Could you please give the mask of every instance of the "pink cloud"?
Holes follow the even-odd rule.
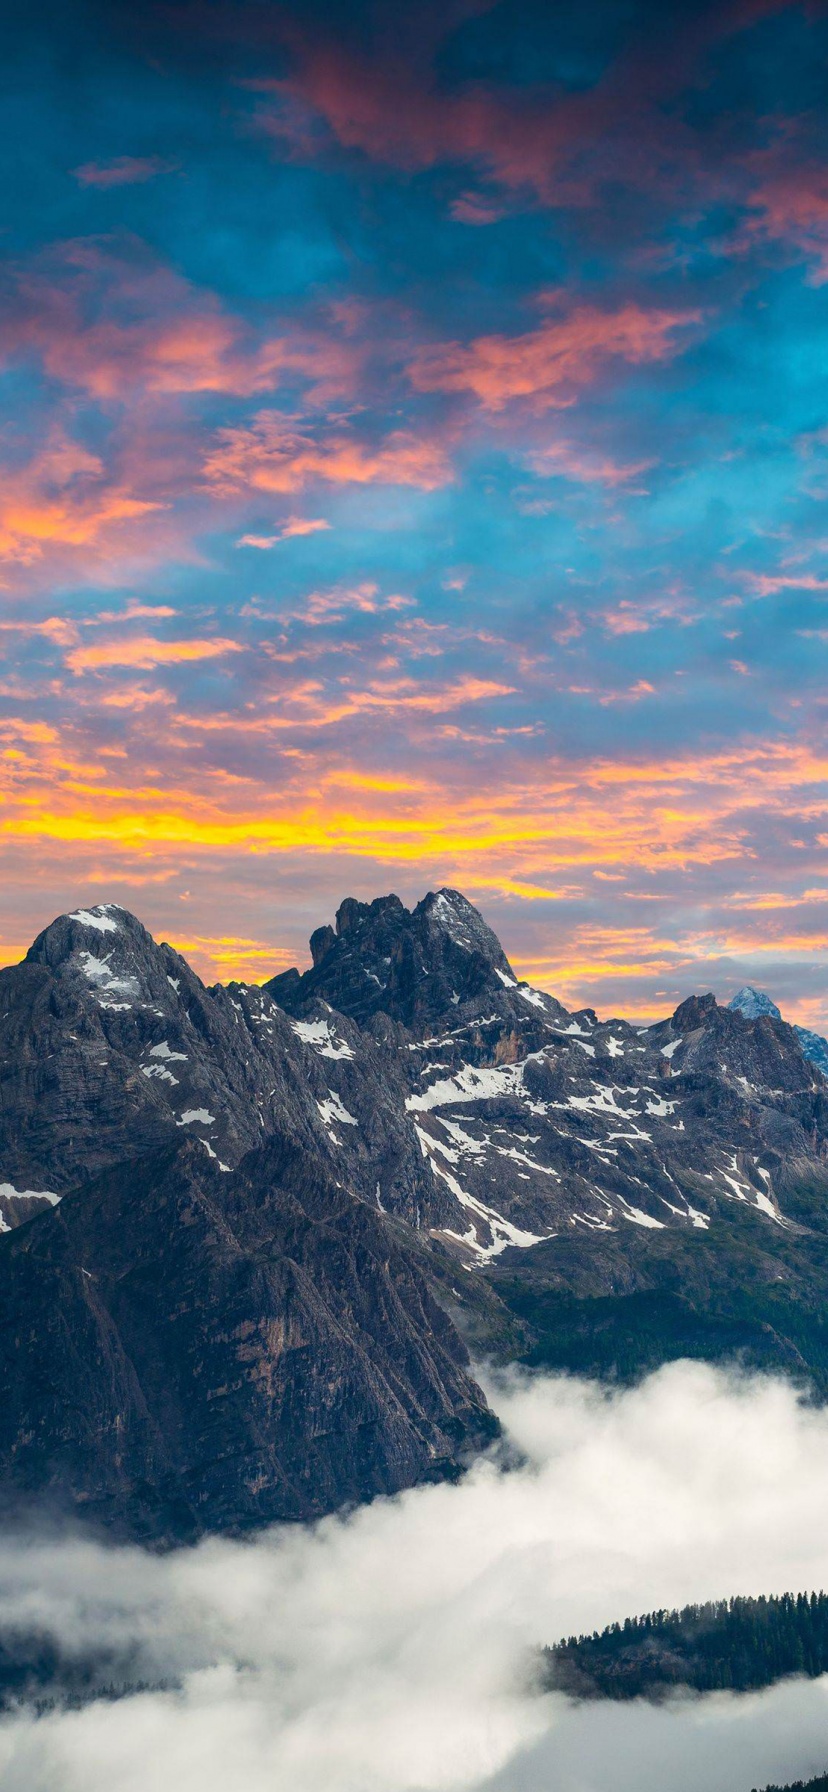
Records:
[[[117,250],[96,240],[67,242],[37,267],[17,276],[16,303],[9,304],[0,327],[0,353],[6,361],[35,353],[50,376],[103,400],[124,399],[135,392],[164,395],[212,392],[243,396],[274,390],[291,378],[308,382],[308,400],[323,403],[352,394],[362,354],[356,343],[328,327],[295,324],[289,332],[260,340],[243,321],[228,313],[212,294],[198,290],[136,241],[123,242]]]
[[[809,591],[824,592],[828,591],[828,581],[807,573],[769,575],[749,573],[745,575],[746,581],[758,596],[769,596],[788,589],[799,589]]]
[[[304,519],[300,517],[290,517],[283,525],[281,531],[281,538],[286,539],[298,536],[304,536],[323,531],[328,531],[331,527],[330,523],[324,519]]]
[[[686,184],[702,165],[698,142],[678,107],[668,104],[704,62],[712,46],[786,4],[787,0],[727,0],[718,7],[690,7],[654,56],[650,33],[631,32],[628,48],[612,62],[594,88],[567,92],[558,84],[537,83],[510,89],[504,84],[473,82],[447,87],[434,70],[440,43],[452,20],[448,12],[418,18],[416,31],[407,30],[408,15],[402,14],[396,32],[362,55],[314,29],[310,19],[282,19],[282,33],[293,53],[294,67],[288,79],[262,79],[248,84],[262,94],[256,125],[305,159],[324,154],[329,138],[378,162],[413,171],[445,163],[466,165],[513,197],[555,205],[592,205],[605,180],[627,179],[646,191]],[[450,207],[455,218],[471,224],[492,223],[498,200],[463,191]]]
[[[4,619],[0,621],[0,632],[20,635],[25,638],[37,636],[50,640],[62,647],[70,647],[75,645],[79,639],[77,627],[66,619],[52,616],[41,620],[29,619]]]
[[[548,477],[559,475],[584,483],[598,483],[613,487],[625,484],[653,466],[653,460],[622,462],[614,460],[607,455],[563,440],[526,453],[525,460],[535,473]]]
[[[262,550],[270,550],[284,540],[330,530],[331,524],[323,519],[306,519],[294,517],[287,519],[277,534],[266,536],[251,534],[245,534],[238,539],[236,546],[247,546]]]
[[[566,95],[540,87],[521,90],[519,97],[476,83],[448,92],[438,86],[429,62],[434,43],[405,44],[397,54],[362,57],[320,38],[315,41],[292,30],[297,65],[289,80],[262,80],[250,84],[265,96],[255,119],[260,130],[291,146],[300,158],[320,153],[325,144],[319,121],[344,148],[359,151],[374,160],[412,171],[430,168],[441,162],[465,163],[509,189],[560,202],[563,196],[584,204],[591,198],[593,181],[574,166],[578,144],[600,136],[600,123],[618,108],[611,95]],[[484,223],[487,203],[468,193],[457,198],[453,214],[465,222]]]
[[[377,614],[385,612],[398,612],[414,607],[414,599],[400,594],[381,595],[376,584],[368,581],[354,587],[336,587],[332,590],[312,593],[301,609],[293,612],[291,619],[302,621],[313,627],[338,622],[350,613]]]
[[[204,462],[205,475],[219,493],[226,494],[245,489],[290,494],[317,480],[335,484],[398,484],[430,491],[449,482],[453,474],[443,444],[399,429],[374,446],[359,441],[344,429],[330,429],[315,433],[293,427],[290,421],[277,412],[263,411],[248,425],[219,429],[215,447]]]
[[[416,390],[467,393],[477,398],[485,408],[496,411],[515,399],[529,400],[537,409],[570,404],[578,390],[592,382],[605,362],[614,358],[635,364],[666,360],[682,351],[674,333],[700,321],[701,312],[648,309],[631,302],[612,313],[591,305],[577,306],[564,317],[547,319],[539,328],[516,336],[492,335],[481,337],[466,345],[454,341],[422,351],[409,365],[409,377]]]
[[[124,609],[117,611],[102,611],[85,619],[85,626],[95,626],[103,624],[128,622],[137,618],[170,618],[176,615],[176,610],[168,605],[151,605],[134,599],[129,601]]]
[[[486,226],[496,222],[504,217],[506,209],[504,205],[480,194],[469,192],[457,196],[449,206],[450,214],[456,221],[475,226]]]
[[[812,263],[811,284],[820,285],[828,281],[828,170],[821,164],[795,163],[786,168],[774,168],[777,152],[754,160],[763,162],[767,170],[747,200],[751,211],[736,239],[736,248],[746,248],[758,240],[788,245]]]
[[[9,560],[28,565],[42,557],[48,548],[96,547],[114,527],[136,522],[163,507],[156,500],[138,497],[116,476],[108,476],[101,459],[56,428],[38,453],[23,468],[5,468],[0,486],[0,553]]]

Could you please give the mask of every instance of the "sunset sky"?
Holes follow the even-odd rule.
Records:
[[[305,958],[307,936],[345,897],[456,885],[483,909],[520,972],[573,1004],[651,1018],[694,989],[768,988],[791,1018],[824,1028],[828,1012],[828,5],[752,0],[451,0],[369,5],[228,0],[87,6],[79,1],[6,22],[2,160],[1,697],[3,867],[0,957],[13,960],[61,909],[108,899],[128,905],[211,979],[261,978]]]

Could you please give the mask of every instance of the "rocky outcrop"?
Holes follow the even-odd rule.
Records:
[[[293,1015],[303,1015],[311,1004],[320,1001],[364,1025],[375,1015],[385,1014],[408,1028],[427,1028],[464,1005],[502,996],[504,988],[517,988],[517,981],[498,939],[470,902],[454,889],[429,894],[410,912],[394,894],[365,904],[348,897],[336,914],[336,929],[323,925],[311,937],[312,968],[301,975],[293,969],[274,978],[264,987]]]

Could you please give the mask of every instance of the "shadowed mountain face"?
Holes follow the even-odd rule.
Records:
[[[494,935],[463,896],[446,889],[408,911],[396,897],[341,905],[336,924],[313,935],[313,967],[256,987],[205,988],[180,956],[111,904],[61,917],[39,936],[23,963],[0,974],[0,1288],[0,1487],[67,1503],[140,1535],[181,1535],[317,1513],[456,1468],[493,1430],[457,1332],[496,1356],[628,1377],[672,1356],[732,1357],[810,1375],[828,1389],[826,1226],[828,1187],[828,1084],[777,1013],[720,1008],[711,995],[691,997],[668,1019],[648,1029],[577,1013],[516,979]]]
[[[134,1535],[180,1539],[216,1527],[238,1530],[256,1523],[315,1517],[340,1505],[455,1473],[464,1456],[491,1439],[496,1427],[466,1369],[466,1352],[414,1260],[371,1208],[342,1189],[311,1155],[276,1139],[245,1156],[238,1172],[224,1175],[191,1140],[103,1173],[74,1192],[48,1220],[18,1229],[0,1258],[2,1296],[0,1462],[14,1465],[13,1487]]]

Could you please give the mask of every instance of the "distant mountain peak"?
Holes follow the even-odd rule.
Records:
[[[745,985],[738,990],[728,1005],[730,1009],[742,1013],[747,1019],[755,1019],[762,1015],[768,1015],[776,1019],[782,1019],[781,1010],[766,993],[750,985]]]
[[[778,1020],[783,1018],[780,1009],[767,994],[749,985],[742,987],[730,1001],[729,1009],[740,1012],[746,1019],[755,1019],[765,1015]],[[793,1029],[798,1038],[805,1058],[819,1070],[822,1075],[828,1078],[828,1039],[796,1024]]]

